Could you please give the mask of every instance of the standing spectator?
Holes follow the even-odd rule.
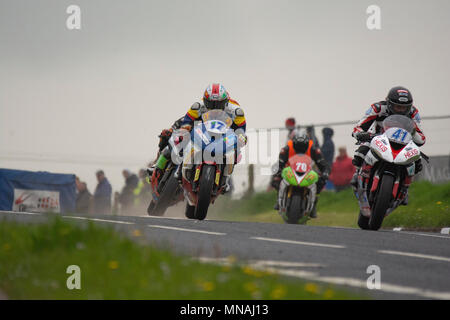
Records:
[[[96,175],[98,182],[94,195],[94,213],[98,213],[109,214],[111,213],[111,204],[112,188],[110,184],[103,171],[101,170],[96,172]]]
[[[340,147],[338,150],[339,153],[332,167],[330,178],[338,192],[345,189],[351,187],[350,182],[355,171],[355,168],[350,157],[348,157],[347,152],[345,147]]]
[[[315,134],[315,130],[314,126],[308,126],[307,125],[306,130],[308,136],[313,142],[314,147],[319,148],[320,148],[319,142]]]
[[[149,178],[147,173],[145,169],[140,169],[139,174],[139,182],[137,186],[134,190],[133,192],[135,196],[134,203],[137,208],[146,204],[150,201],[151,197],[151,186],[149,182]]]
[[[296,122],[295,118],[291,117],[291,118],[286,119],[285,123],[285,127],[288,131],[288,135],[287,140],[288,141],[292,138],[296,130]]]
[[[334,132],[332,128],[326,127],[322,129],[323,139],[323,143],[321,147],[321,150],[323,154],[325,160],[329,165],[332,168],[335,151],[335,146],[332,140],[332,139]]]
[[[78,182],[77,185],[77,192],[78,190],[76,201],[76,213],[89,213],[89,208],[92,196],[88,190],[85,182]]]
[[[135,174],[131,173],[129,169],[124,169],[122,172],[123,176],[125,180],[125,185],[122,190],[119,196],[119,202],[121,206],[121,212],[123,213],[127,210],[131,209],[133,205],[134,195],[133,191],[137,187],[138,183],[138,178]]]

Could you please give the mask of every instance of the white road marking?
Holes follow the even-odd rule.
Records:
[[[395,255],[405,256],[419,258],[435,260],[442,261],[450,262],[450,258],[437,256],[421,254],[412,253],[395,251],[383,250],[378,250],[379,254],[380,253]]]
[[[230,265],[234,263],[241,264],[249,265],[256,268],[270,267],[270,266],[298,268],[305,267],[325,267],[325,265],[316,263],[310,263],[287,261],[265,260],[249,260],[248,262],[240,261],[236,261],[235,259],[228,257],[215,258],[211,257],[200,257],[195,259],[201,262],[210,263],[222,264],[226,265]]]
[[[32,215],[41,215],[41,213],[25,212],[8,211],[7,211],[0,211],[0,213],[8,213],[17,214]]]
[[[250,239],[260,240],[263,241],[267,241],[285,243],[302,245],[313,246],[325,247],[332,248],[341,248],[339,249],[346,248],[346,247],[342,245],[336,245],[319,243],[309,242],[296,241],[292,240],[279,239],[260,237],[250,237]]]
[[[194,229],[181,228],[177,227],[173,227],[158,225],[148,225],[148,227],[154,228],[158,228],[172,230],[189,232],[200,233],[215,235],[226,235],[226,233],[213,232],[209,231],[200,230]]]
[[[283,267],[287,268],[289,267],[293,268],[310,267],[325,267],[325,265],[316,263],[306,263],[300,262],[286,261],[266,260],[249,260],[250,264],[253,266],[270,267],[270,266]]]
[[[174,217],[158,216],[152,216],[146,215],[143,215],[139,216],[129,216],[132,217],[143,218],[147,218],[164,219],[179,220],[183,220],[190,221],[185,218],[178,217]]]
[[[417,233],[413,232],[409,232],[401,231],[403,232],[399,232],[399,234],[404,234],[420,236],[432,237],[439,238],[450,239],[450,237],[446,236],[435,235],[429,234]]]
[[[125,221],[113,220],[109,220],[94,218],[83,217],[71,216],[63,216],[63,218],[77,219],[82,220],[96,221],[101,222],[105,222],[121,224],[126,224],[130,225],[135,223]]]
[[[369,290],[367,286],[367,280],[363,280],[354,278],[341,277],[321,276],[315,272],[295,269],[291,269],[267,267],[263,267],[261,265],[250,264],[250,267],[260,270],[282,275],[300,278],[304,280],[316,281],[319,282],[336,285],[340,285],[354,287]],[[381,287],[378,291],[388,292],[388,293],[413,295],[425,298],[450,300],[450,292],[445,292],[433,291],[425,289],[398,285],[382,282]],[[204,257],[198,259],[203,262],[216,263],[220,265],[227,264],[231,264],[229,259],[225,258],[211,258]],[[273,261],[276,263],[280,264],[287,263],[282,261]]]
[[[393,228],[393,231],[400,231],[403,229],[400,227],[396,228]]]

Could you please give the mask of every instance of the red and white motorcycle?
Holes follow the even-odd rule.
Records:
[[[364,164],[358,177],[358,187],[355,193],[360,205],[360,211],[358,220],[358,224],[361,229],[378,230],[381,226],[384,218],[399,206],[405,199],[409,185],[410,185],[415,174],[415,162],[423,157],[427,161],[427,156],[423,154],[413,140],[413,136],[415,131],[415,126],[413,120],[405,116],[399,115],[392,115],[383,120],[383,125],[384,133],[372,136],[370,143],[370,149],[365,158]]]

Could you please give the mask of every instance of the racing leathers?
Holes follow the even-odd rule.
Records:
[[[288,162],[289,158],[297,154],[305,154],[309,156],[314,162],[317,166],[320,171],[320,176],[316,186],[318,187],[316,193],[317,195],[313,210],[312,211],[310,216],[313,218],[317,217],[316,211],[316,207],[319,195],[325,186],[329,176],[331,169],[329,165],[325,160],[321,152],[320,148],[314,146],[313,140],[309,140],[308,144],[304,145],[299,148],[295,148],[292,140],[289,140],[286,146],[282,148],[279,154],[279,158],[278,169],[276,173],[272,176],[271,181],[271,185],[278,191],[279,191],[281,179],[281,172],[286,166]],[[279,210],[279,198],[274,208],[275,210]]]
[[[386,101],[381,101],[371,105],[364,116],[353,129],[352,136],[356,138],[358,135],[365,134],[377,134],[382,133],[383,128],[382,123],[384,119],[391,115],[388,110]],[[415,123],[415,132],[413,136],[413,141],[419,146],[425,145],[426,138],[421,127],[421,121],[418,109],[414,105],[408,115]],[[362,166],[364,159],[369,150],[370,142],[365,142],[356,150],[353,161],[354,165],[359,168]],[[421,169],[421,165],[419,165],[419,169]]]
[[[246,121],[243,109],[242,109],[237,101],[230,99],[223,111],[231,118],[233,122],[230,128],[234,130],[238,139],[238,145],[241,147],[247,143],[247,136],[245,135],[246,127]],[[191,130],[196,121],[201,121],[203,114],[209,111],[203,103],[195,102],[190,108],[186,114],[181,125],[181,129]],[[228,166],[229,169],[224,171],[225,183],[226,185],[225,192],[229,191],[230,188],[229,183],[229,179],[238,160],[239,156],[239,149],[238,149],[234,160],[234,164]],[[191,169],[192,165],[184,163],[182,167],[182,175],[184,176],[187,171]],[[176,175],[179,176],[179,171]]]
[[[371,135],[383,133],[383,128],[382,123],[388,116],[392,115],[388,110],[386,101],[381,101],[371,105],[371,106],[364,116],[353,129],[352,136],[357,139],[362,140],[367,142],[362,142],[359,148],[355,152],[354,158],[352,162],[357,168],[351,182],[356,195],[365,192],[363,186],[363,190],[358,190],[358,176],[362,176],[364,182],[368,179],[370,172],[370,168],[364,165],[364,160],[370,148]],[[412,119],[415,125],[415,131],[413,135],[413,142],[420,147],[425,144],[426,139],[421,126],[421,120],[418,109],[414,106],[412,106],[410,111],[406,116]],[[415,162],[415,174],[419,173],[422,169],[422,164],[420,159]],[[404,186],[406,187],[404,200],[402,204],[407,206],[408,200],[408,186]]]

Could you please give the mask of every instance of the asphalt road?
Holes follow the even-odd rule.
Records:
[[[142,241],[158,245],[195,258],[214,263],[226,263],[226,257],[233,256],[241,262],[250,264],[256,268],[275,270],[283,275],[331,284],[344,286],[353,291],[362,293],[370,297],[381,299],[450,299],[450,236],[425,232],[367,231],[349,228],[321,227],[298,225],[222,221],[208,220],[200,221],[181,218],[172,218],[141,216],[61,215],[65,219],[83,224],[90,220],[102,225],[110,226],[122,232],[130,233],[138,228],[143,235]],[[0,219],[10,219],[23,222],[36,223],[48,221],[49,214],[0,212]],[[367,286],[367,280],[371,274],[367,273],[367,267],[375,265],[380,268],[381,288],[369,290]]]

